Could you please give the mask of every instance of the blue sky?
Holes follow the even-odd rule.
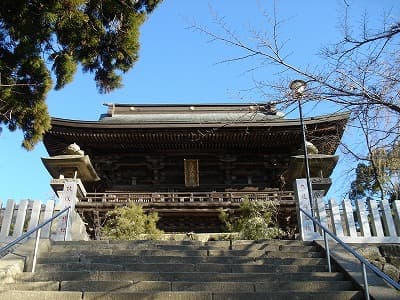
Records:
[[[236,1],[220,0],[209,1],[191,0],[164,0],[143,26],[141,32],[141,48],[139,60],[131,71],[124,75],[124,87],[110,94],[99,94],[96,89],[92,74],[77,73],[73,82],[60,91],[50,91],[47,102],[51,116],[69,119],[88,120],[96,120],[107,110],[102,104],[106,102],[121,103],[224,103],[257,101],[266,102],[273,100],[263,98],[256,94],[248,99],[241,99],[239,93],[252,87],[254,78],[261,80],[274,80],[274,70],[268,65],[254,72],[246,72],[257,62],[243,61],[236,63],[217,64],[223,59],[235,57],[239,51],[224,44],[209,41],[208,37],[190,29],[191,24],[195,22],[213,30],[218,30],[212,16],[214,12],[225,17],[225,21],[237,32],[244,37],[249,36],[248,32],[253,29],[260,31],[268,31],[271,27],[262,16],[262,10],[273,16],[273,1],[261,0]],[[318,53],[322,46],[337,41],[340,36],[340,19],[344,12],[345,0],[331,0],[327,1],[315,0],[300,1],[278,0],[276,4],[279,19],[284,21],[280,30],[282,40],[287,41],[285,48],[291,62],[300,66],[317,65],[320,61]],[[48,156],[43,144],[37,145],[34,151],[28,152],[21,148],[22,133],[18,132],[11,133],[4,129],[0,137],[0,200],[40,199],[44,201],[53,196],[49,183],[50,177],[39,158]],[[399,13],[398,0],[347,0],[351,14],[359,19],[366,11],[372,24],[381,20],[384,12],[392,9],[392,13],[397,20]],[[340,173],[345,167],[344,161],[342,167],[337,168],[334,178],[344,177]],[[339,195],[342,190],[335,186],[331,192]],[[326,112],[306,111],[306,116]]]

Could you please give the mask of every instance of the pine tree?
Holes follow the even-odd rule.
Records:
[[[50,119],[45,101],[47,93],[52,87],[51,72],[56,77],[55,90],[60,89],[71,82],[79,64],[86,71],[93,73],[99,91],[103,93],[109,92],[121,86],[121,74],[131,69],[138,58],[140,27],[161,0],[33,0],[1,0],[0,5],[0,127],[2,123],[12,131],[18,128],[22,129],[24,136],[23,146],[29,150],[41,139],[43,133],[50,128]]]

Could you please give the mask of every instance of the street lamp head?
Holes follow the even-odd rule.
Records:
[[[305,81],[301,80],[295,80],[290,83],[289,87],[292,91],[295,97],[301,96],[304,92],[307,86],[307,84]]]

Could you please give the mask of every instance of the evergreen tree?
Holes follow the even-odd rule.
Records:
[[[256,240],[265,239],[272,239],[283,235],[283,231],[278,226],[277,216],[278,214],[278,204],[273,201],[249,201],[247,197],[241,204],[238,215],[231,214],[225,211],[221,211],[219,216],[221,220],[225,225],[228,232],[237,232],[240,239]]]
[[[121,74],[129,70],[138,59],[139,41],[139,28],[161,0],[13,0],[1,0],[0,5],[0,125],[4,124],[12,131],[18,128],[22,129],[24,136],[23,146],[29,150],[41,139],[43,133],[50,128],[50,119],[45,101],[47,93],[52,88],[51,71],[55,77],[55,90],[60,89],[71,82],[79,63],[85,71],[93,73],[99,91],[105,93],[121,86]]]
[[[159,219],[157,212],[152,212],[147,214],[143,211],[142,206],[132,204],[129,206],[117,208],[107,213],[108,220],[102,230],[103,234],[103,238],[114,240],[136,240],[142,238],[144,234],[150,239],[156,239],[160,238],[163,232],[157,228],[157,223]]]
[[[386,198],[390,200],[394,200],[399,199],[400,185],[399,170],[400,172],[400,144],[398,143],[393,145],[389,149],[379,148],[371,151],[368,162],[366,163],[358,163],[356,170],[356,179],[351,184],[349,196],[352,200],[363,198],[371,198],[382,199]]]

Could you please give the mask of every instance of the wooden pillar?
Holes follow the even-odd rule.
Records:
[[[160,181],[161,177],[160,170],[164,168],[163,157],[159,156],[160,157],[146,156],[147,166],[150,170],[152,173],[152,183],[155,185],[159,185],[161,180]]]
[[[228,185],[232,184],[232,177],[233,161],[234,163],[237,159],[238,158],[234,155],[226,154],[226,155],[219,157],[219,159],[222,164],[221,163],[224,173],[224,183]]]

